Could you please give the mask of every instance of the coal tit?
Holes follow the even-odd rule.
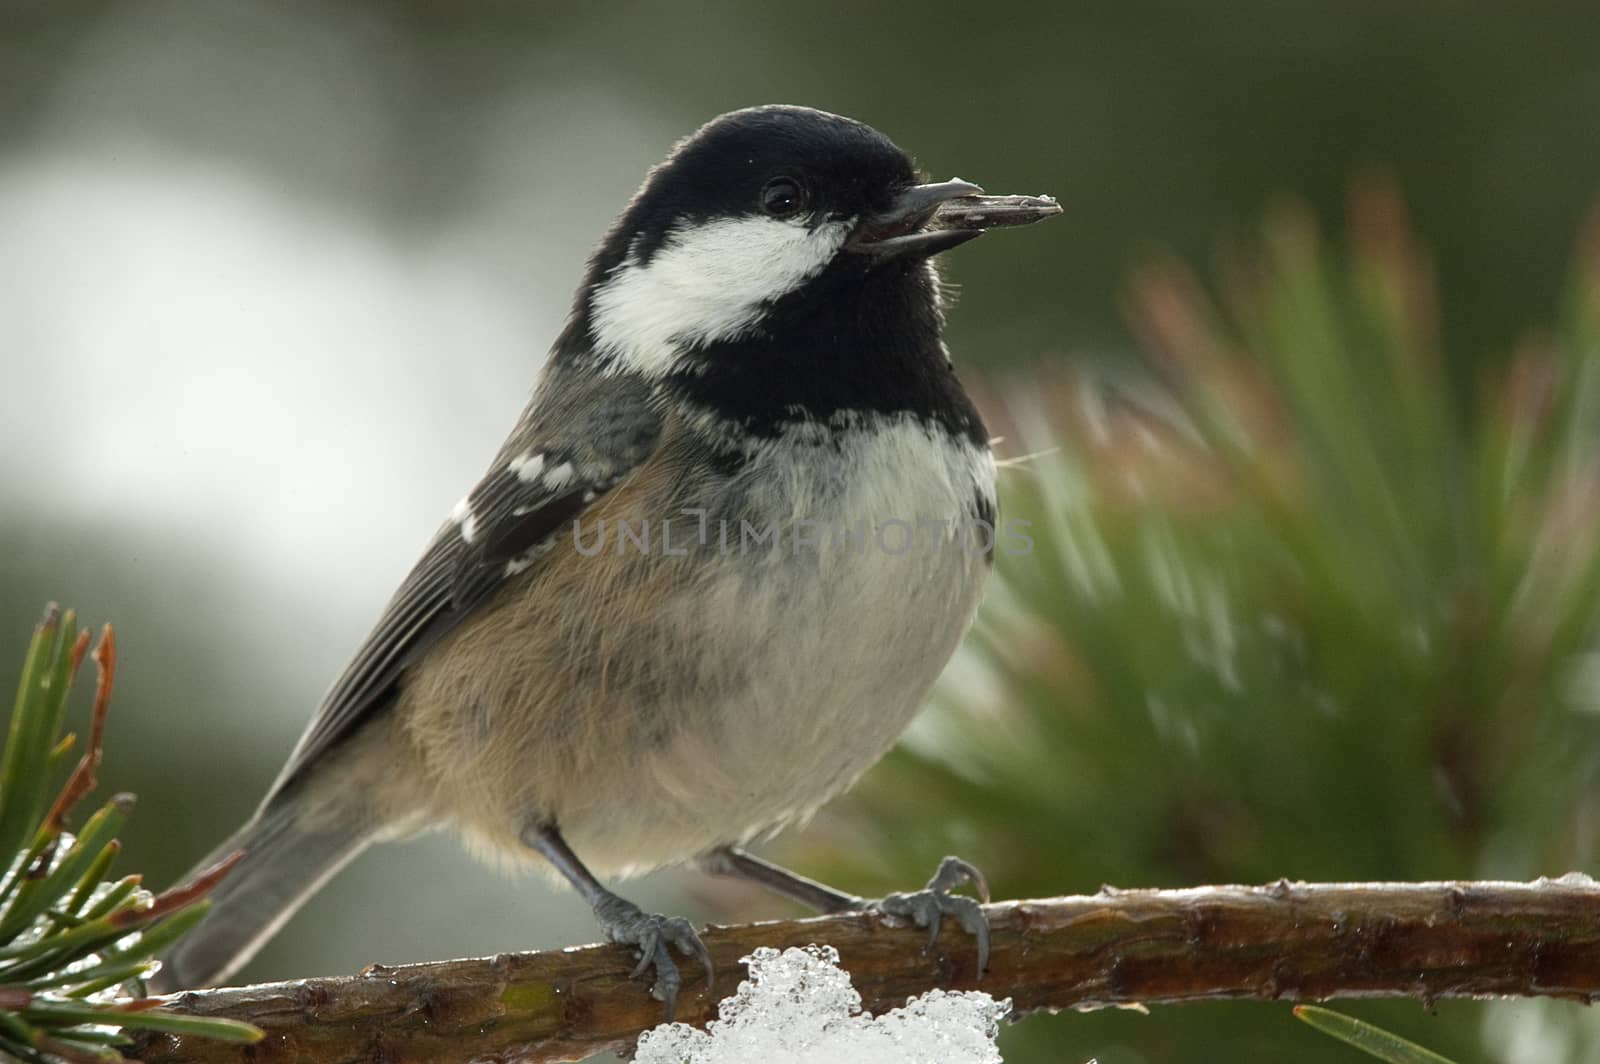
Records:
[[[527,407],[483,478],[455,507],[326,697],[255,816],[200,867],[238,849],[245,855],[215,893],[212,914],[165,959],[161,987],[206,986],[231,974],[325,881],[369,843],[449,824],[476,849],[552,869],[583,894],[609,939],[635,946],[669,1012],[682,979],[668,946],[710,965],[689,922],[641,911],[602,883],[684,861],[751,879],[824,911],[876,906],[933,928],[950,912],[977,937],[981,972],[988,935],[976,902],[948,890],[980,876],[965,862],[948,858],[926,890],[869,903],[766,863],[740,848],[810,814],[873,764],[904,730],[970,624],[992,559],[996,471],[984,425],[950,365],[933,256],[994,226],[1035,220],[1059,210],[1052,201],[986,196],[965,181],[919,184],[910,159],[887,138],[863,123],[808,108],[771,105],[724,114],[685,139],[653,170],[597,249]]]

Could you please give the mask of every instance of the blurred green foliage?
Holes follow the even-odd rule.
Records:
[[[1011,454],[1037,452],[1005,473],[1001,517],[1028,520],[1035,550],[1001,560],[979,620],[932,713],[856,794],[850,848],[825,833],[808,867],[830,862],[844,881],[906,882],[952,848],[983,865],[1001,896],[1026,897],[1099,887],[1273,881],[1529,877],[1591,867],[1600,738],[1600,675],[1593,645],[1600,562],[1600,243],[1586,249],[1559,329],[1527,344],[1469,408],[1459,402],[1439,335],[1431,271],[1387,186],[1365,183],[1353,196],[1348,247],[1328,248],[1300,211],[1279,211],[1255,248],[1226,257],[1215,298],[1175,262],[1156,263],[1136,275],[1129,307],[1162,383],[1133,396],[1067,374],[998,388],[990,408]],[[1349,1059],[1284,1024],[1286,1009],[1243,1005],[1032,1019],[1014,1031],[1007,1061],[1257,1059],[1266,1046],[1300,1060]],[[1419,1042],[1465,1060],[1484,1059],[1470,1006],[1440,1024],[1411,1004],[1369,1010]],[[871,855],[873,865],[840,867],[842,853]]]

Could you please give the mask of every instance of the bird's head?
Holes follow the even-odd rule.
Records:
[[[937,290],[927,263],[929,256],[980,235],[977,229],[928,231],[922,228],[942,202],[982,191],[962,180],[920,185],[910,158],[883,134],[855,120],[800,106],[766,106],[733,112],[713,120],[684,140],[654,169],[593,258],[578,308],[595,351],[619,364],[654,376],[685,367],[710,348],[759,336],[779,318],[794,316],[854,319],[874,307],[881,316],[905,301],[936,317]]]

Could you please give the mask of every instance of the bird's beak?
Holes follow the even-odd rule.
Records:
[[[986,196],[979,186],[957,179],[944,182],[914,186],[899,194],[888,210],[861,219],[844,246],[848,251],[869,255],[878,260],[909,256],[921,258],[942,252],[977,237],[990,228],[1029,224],[1062,212],[1058,203],[1050,197]]]
[[[938,183],[913,186],[900,193],[887,210],[864,217],[855,227],[845,245],[845,249],[880,259],[908,256],[925,257],[949,249],[980,235],[981,230],[924,231],[925,227],[941,204],[958,197],[978,195],[984,191],[978,186],[958,179]]]

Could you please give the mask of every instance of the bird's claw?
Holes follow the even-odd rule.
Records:
[[[653,968],[656,976],[650,992],[653,997],[664,1003],[667,1022],[675,1018],[677,996],[682,984],[682,976],[668,946],[674,946],[683,956],[697,958],[705,970],[708,994],[713,986],[715,971],[708,951],[690,922],[684,918],[644,912],[631,902],[611,894],[595,906],[595,913],[603,932],[610,941],[635,947],[640,959],[631,973],[631,978],[639,978]]]
[[[908,919],[916,926],[930,931],[928,946],[930,951],[937,941],[944,914],[954,915],[963,928],[977,940],[978,970],[980,975],[987,970],[990,952],[990,930],[980,903],[973,898],[949,893],[952,889],[969,883],[976,887],[983,902],[988,903],[990,896],[986,879],[974,865],[954,856],[944,858],[935,874],[922,891],[892,894],[869,904],[869,908],[897,918]]]

